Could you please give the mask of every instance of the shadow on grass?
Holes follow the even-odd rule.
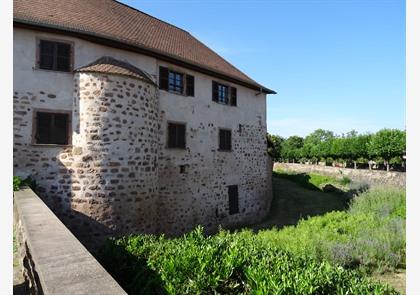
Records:
[[[128,294],[149,294],[154,295],[167,294],[163,286],[164,285],[159,275],[154,271],[148,267],[146,259],[136,256],[129,252],[122,246],[115,243],[115,240],[111,239],[106,241],[102,248],[95,253],[95,257]]]
[[[311,190],[320,191],[322,190],[310,182],[310,177],[311,176],[306,173],[292,174],[284,173],[273,171],[273,178],[281,178],[289,180],[301,186],[302,187]]]
[[[321,215],[333,211],[340,211],[347,210],[352,198],[357,194],[366,189],[366,187],[356,185],[354,188],[345,191],[333,183],[325,184],[322,189],[310,182],[311,176],[305,173],[296,174],[292,174],[273,172],[273,197],[270,211],[263,221],[249,227],[255,230],[268,229],[274,227],[279,228],[290,225],[296,225],[301,220],[313,216]]]

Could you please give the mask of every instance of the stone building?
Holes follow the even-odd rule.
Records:
[[[266,95],[275,92],[259,84],[237,69],[187,32],[118,2],[110,0],[85,1],[81,0],[16,0],[14,7],[14,174],[23,177],[30,176],[36,180],[39,194],[47,204],[81,240],[132,232],[178,234],[188,231],[200,224],[210,231],[214,231],[220,225],[227,226],[258,221],[267,213],[271,200],[271,162],[266,151]]]

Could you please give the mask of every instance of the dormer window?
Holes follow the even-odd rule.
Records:
[[[217,103],[229,105],[233,106],[237,106],[237,91],[235,87],[232,87],[213,81],[212,88],[212,100]]]

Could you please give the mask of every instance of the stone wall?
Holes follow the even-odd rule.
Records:
[[[290,163],[274,163],[274,170],[279,169],[301,173],[312,173],[310,172],[331,176],[345,176],[349,178],[354,182],[365,183],[369,184],[373,186],[383,186],[388,185],[401,187],[405,187],[406,178],[406,174],[402,172],[392,172],[372,170],[355,169],[334,167],[317,165],[294,164]]]
[[[43,294],[47,295],[58,294],[62,295],[85,294],[127,294],[74,236],[30,188],[24,188],[14,193],[14,224],[19,254],[22,260],[24,278],[29,282],[28,294]]]
[[[165,216],[161,225],[161,231],[170,234],[179,234],[192,229],[198,224],[203,225],[206,230],[210,232],[217,230],[219,224],[229,227],[243,223],[252,223],[260,220],[267,214],[271,203],[271,173],[267,173],[267,167],[271,164],[266,152],[266,141],[263,126],[243,125],[232,130],[232,152],[218,152],[218,126],[214,123],[206,123],[196,128],[187,124],[187,133],[190,133],[187,140],[187,149],[177,151],[161,148],[159,159],[159,198],[158,212],[161,217]],[[229,215],[228,185],[238,185],[239,205],[239,214]],[[206,135],[212,143],[204,146],[207,151],[199,151],[193,144],[199,145],[199,139]],[[180,173],[179,165],[186,165],[186,173]]]

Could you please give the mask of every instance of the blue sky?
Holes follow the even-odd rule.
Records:
[[[180,0],[166,1],[162,0],[146,1],[122,1],[127,4],[188,31],[252,78],[267,87],[276,90],[278,94],[267,96],[267,127],[269,132],[286,137],[293,135],[305,136],[315,129],[320,128],[331,130],[338,134],[354,129],[360,132],[374,132],[382,128],[405,128],[405,0],[263,0],[259,1],[233,0],[222,1]]]

